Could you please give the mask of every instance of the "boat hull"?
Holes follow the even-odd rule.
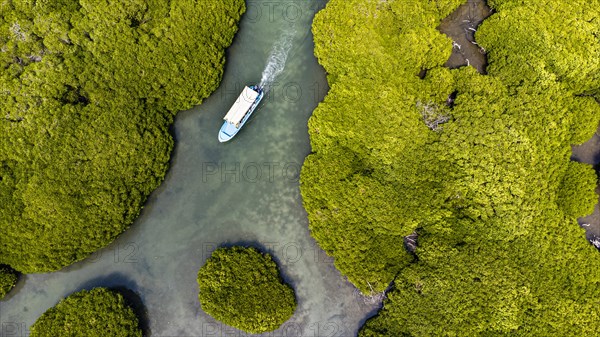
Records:
[[[218,135],[218,139],[220,143],[226,142],[230,140],[239,132],[240,128],[236,128],[233,124],[226,121],[225,121],[222,126],[220,130]]]

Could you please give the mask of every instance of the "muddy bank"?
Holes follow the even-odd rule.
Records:
[[[439,31],[445,34],[453,40],[453,51],[445,66],[452,69],[470,65],[477,69],[482,74],[486,74],[487,58],[485,50],[476,43],[475,38],[475,33],[480,24],[488,17],[493,14],[493,10],[488,6],[484,0],[468,0],[467,3],[463,4],[447,17],[443,19],[438,28]]]

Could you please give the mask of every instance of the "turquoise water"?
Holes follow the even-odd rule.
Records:
[[[334,267],[332,262],[310,237],[306,215],[302,207],[298,184],[299,168],[310,149],[306,123],[313,110],[327,92],[325,74],[313,55],[313,45],[310,25],[315,12],[324,7],[324,1],[250,1],[233,45],[228,50],[225,76],[219,89],[200,106],[178,114],[173,130],[176,143],[171,167],[162,186],[151,195],[139,219],[111,245],[83,261],[55,273],[26,275],[5,301],[0,302],[0,319],[2,336],[26,336],[30,325],[46,310],[72,292],[97,286],[126,287],[134,291],[145,305],[148,330],[152,336],[242,336],[246,334],[220,324],[201,311],[197,298],[196,273],[213,248],[223,244],[254,244],[272,253],[280,264],[284,277],[296,290],[299,306],[293,318],[270,336],[354,336],[362,321],[379,306],[358,295]],[[245,84],[259,83],[272,50],[287,51],[285,68],[271,82],[269,95],[242,131],[230,143],[220,144],[216,138],[223,117]]]

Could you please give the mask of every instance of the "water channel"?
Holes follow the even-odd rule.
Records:
[[[85,260],[55,273],[25,275],[0,306],[0,320],[3,336],[27,336],[29,328],[42,313],[73,292],[98,286],[131,289],[146,307],[141,308],[144,328],[152,336],[241,336],[245,334],[215,321],[200,309],[196,273],[212,250],[219,246],[239,243],[257,246],[273,254],[280,264],[284,278],[296,289],[298,307],[294,317],[270,336],[355,336],[362,322],[378,308],[379,304],[367,302],[335,268],[332,261],[316,244],[309,234],[307,219],[299,192],[298,173],[305,157],[310,151],[307,120],[328,89],[323,68],[316,61],[310,26],[315,13],[324,7],[325,1],[284,1],[255,0],[247,2],[248,10],[241,22],[240,29],[227,53],[227,64],[222,84],[202,105],[178,114],[173,129],[176,144],[171,167],[163,184],[150,197],[141,215],[130,228],[109,246]],[[277,53],[285,52],[285,68],[271,67],[269,96],[242,131],[229,143],[220,144],[216,138],[223,116],[239,94],[243,86],[260,82],[268,61],[273,53],[275,61],[279,60]]]

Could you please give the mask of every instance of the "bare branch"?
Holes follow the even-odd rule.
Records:
[[[436,104],[432,102],[425,104],[417,100],[417,107],[419,111],[422,116],[426,126],[434,131],[438,131],[442,129],[440,125],[449,121],[450,116],[444,114],[441,108]]]

